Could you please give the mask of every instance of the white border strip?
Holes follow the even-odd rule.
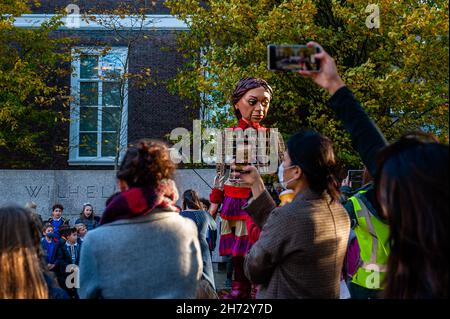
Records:
[[[189,30],[188,26],[181,20],[172,15],[146,15],[146,20],[143,27],[143,30]],[[40,27],[42,23],[57,15],[54,14],[26,14],[15,18],[14,26],[21,28],[36,28]],[[100,24],[93,21],[87,21],[80,15],[80,21],[79,26],[75,27],[62,26],[59,30],[72,30],[76,31],[81,30],[108,30]],[[131,16],[127,16],[124,18],[118,18],[118,25],[120,25],[122,30],[136,29],[132,25],[136,23],[136,19]],[[94,15],[98,21],[104,18],[108,18],[108,15]],[[67,15],[67,19],[71,19],[78,18],[78,15]]]

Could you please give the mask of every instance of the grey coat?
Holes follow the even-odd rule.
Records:
[[[80,261],[80,287],[78,291],[80,298],[132,298],[136,299],[147,298],[195,298],[198,280],[202,277],[202,260],[196,225],[190,220],[181,216],[176,212],[157,211],[146,216],[142,216],[131,219],[121,220],[106,224],[88,232],[83,243]]]
[[[347,213],[340,203],[327,204],[330,200],[329,196],[325,194],[321,196],[308,190],[297,196],[290,204],[277,208],[275,204],[267,191],[263,193],[244,207],[254,221],[262,230],[259,239],[252,247],[245,259],[244,268],[246,276],[254,283],[260,284],[256,298],[280,298],[284,299],[303,298],[339,298],[340,290],[340,277],[347,246],[350,228],[350,221]]]

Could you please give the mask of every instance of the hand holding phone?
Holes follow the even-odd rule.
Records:
[[[241,173],[245,173],[244,168],[245,167],[249,164],[234,164],[234,171],[237,172]]]
[[[347,176],[348,178],[349,186],[356,189],[362,187],[362,182],[363,178],[364,170],[348,170]]]
[[[320,52],[315,55],[315,59],[320,61],[320,71],[316,72],[305,70],[300,70],[299,72],[302,76],[309,77],[317,84],[321,87],[325,89],[332,95],[338,90],[345,85],[345,84],[339,75],[336,65],[332,57],[323,49],[319,43],[311,41],[306,46],[313,47],[318,47]]]

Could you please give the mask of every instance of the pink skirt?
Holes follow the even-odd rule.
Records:
[[[221,227],[219,247],[219,255],[222,256],[230,255],[235,256],[245,256],[250,249],[252,245],[249,239],[246,222],[249,216],[242,208],[247,202],[247,199],[239,198],[233,198],[225,195],[221,212]]]

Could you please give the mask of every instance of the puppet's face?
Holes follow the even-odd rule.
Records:
[[[271,97],[269,93],[262,87],[258,87],[250,90],[245,93],[235,106],[235,108],[239,110],[243,118],[250,121],[255,122],[260,122],[266,117],[269,107]]]

